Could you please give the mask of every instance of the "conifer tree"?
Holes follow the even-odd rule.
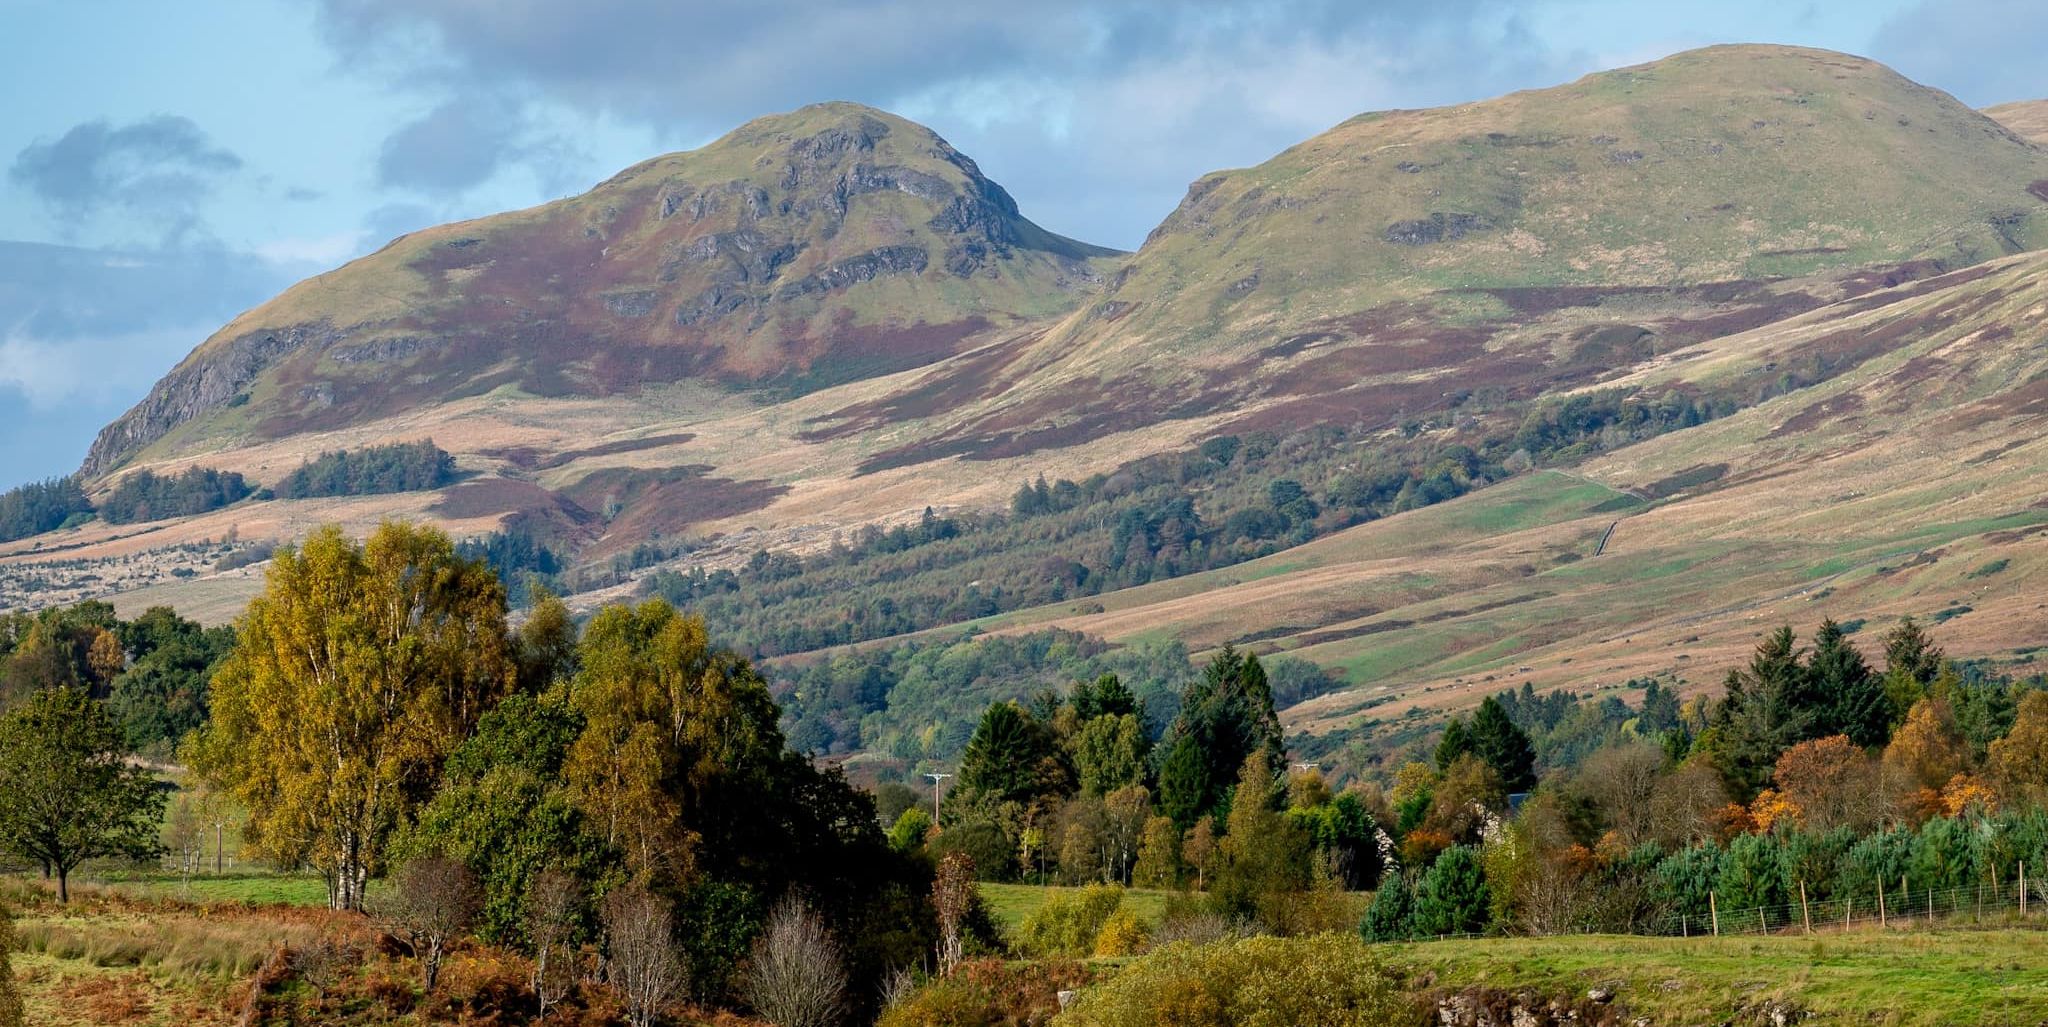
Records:
[[[1475,933],[1484,929],[1490,914],[1490,893],[1476,848],[1460,845],[1446,849],[1423,876],[1415,891],[1413,921],[1416,934],[1425,936]]]
[[[1882,682],[1872,673],[1861,654],[1847,639],[1839,625],[1831,619],[1826,619],[1815,636],[1815,647],[1809,667],[1819,708],[1818,722],[1812,730],[1819,736],[1846,734],[1856,745],[1868,747],[1884,743],[1890,727],[1890,708]]]
[[[1404,941],[1413,936],[1413,901],[1411,888],[1405,876],[1397,873],[1391,873],[1382,881],[1361,924],[1361,932],[1367,941],[1380,942]]]
[[[1461,756],[1472,751],[1472,740],[1463,718],[1453,717],[1447,724],[1434,754],[1434,759],[1439,772],[1446,770]]]
[[[1257,753],[1269,768],[1269,776],[1277,776],[1284,758],[1281,732],[1267,677],[1256,656],[1225,646],[1184,693],[1181,712],[1166,736],[1166,755],[1160,770],[1161,807],[1179,824],[1186,825],[1221,808],[1230,782],[1236,779],[1246,758]]]
[[[1535,753],[1529,738],[1509,717],[1498,699],[1489,695],[1474,714],[1470,731],[1470,750],[1491,767],[1500,778],[1503,786],[1509,793],[1526,792],[1535,786]]]

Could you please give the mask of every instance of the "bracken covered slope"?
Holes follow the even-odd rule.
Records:
[[[413,233],[363,259],[299,285],[221,329],[157,385],[143,402],[103,431],[82,468],[89,479],[104,475],[154,444],[160,454],[356,424],[506,387],[539,396],[607,395],[692,377],[797,392],[931,362],[1021,321],[1061,313],[1092,291],[1105,250],[1048,233],[1022,217],[1014,201],[970,160],[923,126],[856,104],[825,104],[755,121],[698,150],[645,161],[580,196],[531,209]]]

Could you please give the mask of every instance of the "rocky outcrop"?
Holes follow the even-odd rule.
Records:
[[[854,284],[871,281],[884,276],[923,273],[930,259],[923,249],[915,246],[892,246],[871,251],[827,266],[801,280],[790,284],[777,291],[775,299],[783,300],[847,288]]]
[[[347,334],[324,322],[247,332],[212,350],[195,353],[154,386],[144,400],[99,433],[80,470],[87,480],[101,477],[181,424],[226,405],[269,367],[305,346],[329,347],[345,338]]]
[[[1467,213],[1433,212],[1428,218],[1398,222],[1390,226],[1384,234],[1385,241],[1396,245],[1417,246],[1457,240],[1469,234],[1492,230],[1493,224],[1483,216]]]

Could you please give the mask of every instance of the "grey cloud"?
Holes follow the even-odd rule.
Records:
[[[508,160],[518,159],[522,134],[527,130],[519,105],[508,101],[460,97],[441,104],[422,117],[399,128],[385,140],[376,166],[379,183],[437,194],[454,194],[486,181]]]
[[[39,140],[20,151],[9,170],[9,179],[36,196],[67,231],[74,231],[101,214],[119,211],[175,239],[184,236],[196,227],[198,206],[224,178],[242,168],[242,160],[230,150],[216,146],[192,120],[174,115],[157,115],[121,126],[104,119],[77,124],[56,140]]]
[[[658,0],[615,0],[571,6],[544,0],[322,0],[327,35],[354,61],[391,62],[394,52],[416,56],[402,72],[419,88],[449,95],[512,89],[579,111],[634,119],[674,142],[697,140],[750,118],[827,99],[853,99],[893,108],[931,123],[1019,196],[1027,213],[1056,230],[1115,245],[1135,245],[1196,176],[1218,167],[1253,163],[1349,115],[1375,107],[1449,102],[1540,82],[1584,63],[1549,54],[1518,30],[1513,0],[1238,0],[1198,5],[1179,0],[1053,0],[1007,5],[960,4],[955,0],[764,0],[682,4]],[[483,155],[420,142],[415,180],[472,183],[493,172]]]
[[[2016,100],[2048,98],[2048,61],[2044,61],[2041,44],[2048,36],[2048,7],[2037,0],[1925,0],[1887,22],[1872,39],[1871,55],[1917,81],[1934,83],[1976,107]]]

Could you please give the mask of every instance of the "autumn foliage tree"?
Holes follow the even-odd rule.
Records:
[[[359,545],[331,526],[314,533],[298,550],[281,550],[274,559],[262,594],[252,601],[239,624],[237,644],[212,684],[212,719],[193,752],[200,771],[249,809],[248,834],[264,853],[283,864],[312,866],[326,879],[333,909],[361,910],[369,878],[382,872],[391,835],[433,794],[443,760],[471,730],[484,710],[512,685],[515,669],[506,629],[505,590],[484,564],[459,559],[447,535],[429,528],[387,522]]]
[[[1989,774],[2008,803],[2048,806],[2048,692],[2030,691],[2020,701],[2013,725],[2006,737],[1990,742],[1987,761]]]
[[[1874,766],[1866,755],[1847,735],[1835,735],[1794,745],[1780,756],[1773,773],[1777,794],[1791,805],[1800,824],[1812,831],[1826,831],[1838,827],[1867,828],[1875,823],[1882,811],[1882,799]]]
[[[1938,811],[1940,791],[1966,769],[1964,762],[1968,750],[1948,701],[1938,698],[1926,698],[1915,703],[1883,754],[1887,785],[1897,792],[1902,809],[1916,818]]]

